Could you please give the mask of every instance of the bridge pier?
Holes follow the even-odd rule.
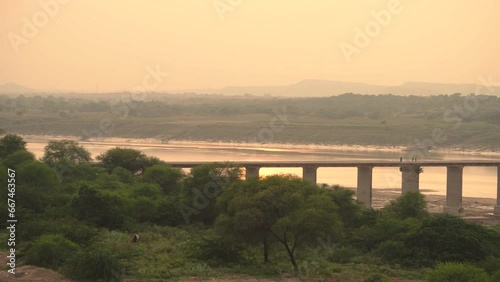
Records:
[[[447,166],[447,179],[446,200],[446,204],[443,212],[458,216],[462,209],[462,205],[463,171],[463,166]]]
[[[411,164],[412,165],[403,165],[399,168],[402,173],[402,193],[405,193],[409,191],[419,191],[419,184],[420,166]]]
[[[259,177],[260,166],[245,166],[245,172],[246,170],[245,177],[247,179],[249,179],[253,177]]]
[[[311,181],[312,182],[316,184],[317,182],[317,168],[319,167],[313,166],[303,166],[303,180]]]
[[[497,169],[497,198],[496,205],[494,208],[494,215],[500,217],[500,166],[498,166]]]
[[[365,206],[365,207],[370,208],[372,204],[372,167],[365,166],[363,167],[358,167],[357,182],[357,200]]]

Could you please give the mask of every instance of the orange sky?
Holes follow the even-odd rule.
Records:
[[[494,81],[500,81],[500,1],[494,0],[419,0],[380,0],[375,1],[331,0],[300,1],[296,0],[128,0],[38,0],[0,0],[0,83],[12,82],[36,89],[59,89],[85,91],[94,91],[97,83],[102,91],[129,90],[143,83],[147,66],[158,66],[169,75],[157,83],[154,90],[212,88],[234,85],[281,85],[294,83],[303,79],[323,79],[381,84],[397,84],[408,81],[459,83],[478,83],[478,77],[492,75]],[[356,44],[357,29],[365,30],[372,27],[367,46]],[[344,55],[341,46],[357,50],[348,58]],[[391,16],[383,22],[377,22],[373,13]]]

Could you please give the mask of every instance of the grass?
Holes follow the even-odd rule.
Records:
[[[244,251],[244,260],[238,263],[233,262],[214,264],[210,261],[205,261],[193,256],[193,242],[203,234],[203,227],[186,227],[180,228],[153,226],[140,233],[141,238],[139,243],[131,243],[131,234],[117,231],[105,231],[98,236],[99,240],[96,244],[103,250],[112,253],[120,260],[125,277],[137,279],[180,280],[187,278],[194,278],[204,280],[214,278],[240,277],[273,278],[285,276],[293,277],[293,271],[287,256],[280,245],[275,244],[271,250],[271,263],[266,264],[262,263],[262,256],[258,247],[251,247]],[[383,265],[369,254],[360,254],[349,263],[334,263],[329,261],[323,256],[312,255],[312,250],[308,250],[298,256],[298,261],[301,272],[300,277],[305,280],[316,281],[327,278],[345,281],[360,281],[375,273],[385,274],[389,277],[404,279],[423,279],[425,272],[420,270],[405,269],[398,266]],[[1,232],[0,238],[5,238],[5,231]]]

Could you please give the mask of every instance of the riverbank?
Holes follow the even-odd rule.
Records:
[[[401,155],[408,154],[412,150],[404,146],[388,146],[366,145],[339,145],[296,143],[263,143],[241,142],[213,141],[181,140],[177,140],[171,139],[167,141],[157,138],[132,138],[114,137],[92,138],[83,140],[77,136],[49,135],[35,135],[19,134],[28,142],[47,142],[53,140],[61,140],[65,139],[77,141],[82,145],[97,144],[102,144],[122,146],[133,145],[140,145],[159,146],[163,145],[192,146],[215,147],[256,148],[281,149],[297,149],[320,150],[351,151],[360,151],[373,152],[378,151],[400,153]],[[432,149],[428,152],[445,154],[448,153],[461,154],[471,156],[496,156],[500,157],[500,152],[470,148],[454,148],[442,149]]]

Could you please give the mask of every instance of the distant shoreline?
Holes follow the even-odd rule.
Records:
[[[300,149],[326,150],[347,151],[374,151],[399,152],[403,155],[405,151],[412,151],[405,146],[389,146],[367,145],[340,145],[292,143],[250,143],[246,142],[210,141],[188,140],[169,140],[166,142],[156,138],[134,138],[114,137],[92,138],[84,140],[77,136],[51,135],[39,135],[19,134],[28,142],[37,142],[35,143],[47,142],[51,140],[61,140],[65,139],[77,141],[82,145],[96,143],[108,143],[122,145],[132,144],[137,145],[141,144],[146,145],[172,145],[189,146],[191,145],[217,147],[230,146],[248,148],[257,148]],[[437,153],[451,153],[469,155],[475,155],[500,156],[500,151],[492,151],[475,149],[453,148],[446,149],[438,148],[431,151]]]

